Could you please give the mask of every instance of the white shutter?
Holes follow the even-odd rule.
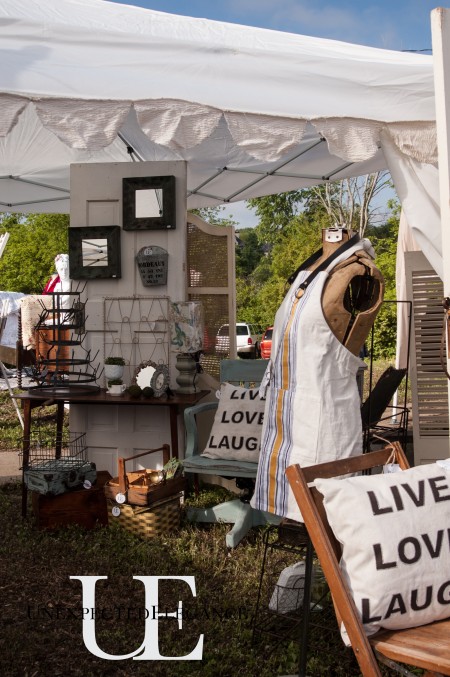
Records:
[[[406,252],[405,258],[408,298],[412,299],[413,305],[410,370],[411,381],[413,430],[414,440],[414,465],[431,462],[449,456],[449,432],[448,387],[447,379],[440,362],[440,347],[444,315],[442,304],[443,294],[443,283],[421,252]]]

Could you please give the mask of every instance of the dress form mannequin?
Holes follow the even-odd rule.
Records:
[[[325,284],[322,297],[322,306],[324,315],[333,333],[346,348],[355,355],[359,355],[362,348],[370,332],[379,310],[383,299],[384,287],[384,278],[365,249],[363,248],[347,260],[337,265],[331,272],[329,278]],[[353,233],[345,228],[335,228],[322,230],[323,250],[323,255],[308,269],[313,270],[336,251],[341,245],[352,237]],[[340,240],[334,239],[341,236]]]

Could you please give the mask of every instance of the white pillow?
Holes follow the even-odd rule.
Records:
[[[367,634],[372,635],[380,628],[398,629],[417,626],[450,616],[450,472],[437,464],[433,463],[390,474],[352,477],[341,479],[316,479],[315,485],[324,498],[324,505],[331,528],[343,547],[340,566],[350,588]],[[344,641],[349,642],[343,633]]]
[[[260,398],[258,388],[250,389],[235,386],[228,383],[223,383],[220,390],[220,398],[209,440],[207,445],[202,455],[208,458],[230,460],[258,462],[259,457],[262,425],[263,421],[265,401]]]

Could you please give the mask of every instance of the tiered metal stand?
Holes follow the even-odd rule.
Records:
[[[83,347],[85,335],[84,325],[85,321],[85,305],[81,300],[81,292],[60,292],[51,294],[52,302],[49,308],[43,307],[36,328],[36,364],[33,376],[38,385],[28,389],[35,391],[44,391],[49,393],[74,392],[85,390],[91,392],[99,387],[96,384],[96,370],[92,365],[91,352]]]

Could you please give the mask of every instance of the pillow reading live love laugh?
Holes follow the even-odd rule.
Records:
[[[228,383],[221,384],[219,402],[208,443],[202,455],[211,458],[218,459],[257,462],[259,458],[261,435],[264,412],[265,401],[260,399],[258,388],[250,389],[235,386]]]
[[[335,536],[342,545],[341,571],[349,586],[362,621],[366,634],[371,635],[381,628],[397,629],[417,626],[450,617],[450,459],[393,473],[337,479],[316,479],[315,485],[324,498],[324,504],[329,522]],[[343,640],[348,644],[346,633],[342,631]]]

